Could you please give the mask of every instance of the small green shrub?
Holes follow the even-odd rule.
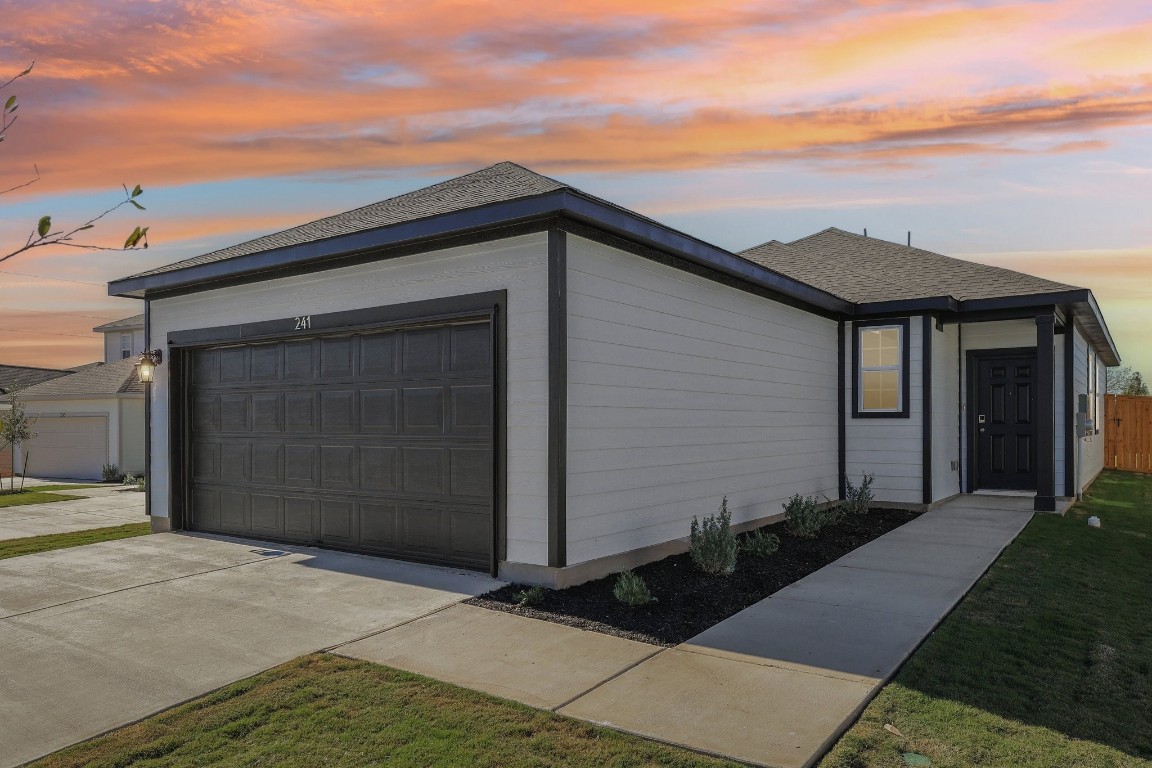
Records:
[[[106,483],[113,483],[120,482],[122,478],[122,474],[119,467],[115,464],[102,464],[102,481]]]
[[[643,605],[655,601],[643,579],[630,570],[621,572],[613,588],[613,594],[617,600],[627,605],[634,606]]]
[[[768,557],[778,551],[780,542],[779,537],[772,533],[768,533],[758,529],[745,537],[742,543],[742,550],[751,556],[758,557]]]
[[[537,585],[530,587],[515,594],[514,597],[521,606],[529,606],[538,605],[542,603],[546,597],[547,591],[544,587]]]
[[[820,509],[816,498],[796,494],[783,504],[789,531],[796,536],[804,538],[814,538],[823,527],[833,522],[836,515],[835,510],[825,509]]]
[[[854,486],[848,477],[844,476],[845,499],[842,505],[846,513],[859,515],[867,513],[874,498],[871,489],[874,478],[873,474],[863,474],[860,486]]]
[[[690,532],[690,555],[693,562],[700,570],[710,574],[728,575],[734,572],[737,560],[738,544],[735,534],[730,530],[731,516],[724,496],[718,515],[706,517],[701,524],[693,517]]]

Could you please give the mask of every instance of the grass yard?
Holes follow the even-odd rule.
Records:
[[[1093,485],[1086,499],[1063,517],[1038,514],[980,582],[887,686],[821,763],[822,768],[876,768],[920,763],[904,757],[906,751],[929,758],[933,767],[1026,766],[1062,767],[1152,766],[1152,476],[1106,471]],[[1085,522],[1091,514],[1101,517],[1102,529],[1090,529]],[[897,727],[904,739],[883,729],[886,722]]]
[[[151,533],[150,523],[144,522],[65,533],[0,540],[0,560],[35,553],[145,535]]]
[[[34,491],[29,490],[22,492],[11,493],[7,492],[0,493],[0,508],[30,505],[79,499],[84,497],[73,495],[42,491],[38,489]]]
[[[486,766],[504,768],[668,766],[678,768],[737,765],[619,733],[371,663],[319,654],[304,657],[169,711],[35,762],[36,768],[150,766],[296,766],[420,768],[431,766]]]

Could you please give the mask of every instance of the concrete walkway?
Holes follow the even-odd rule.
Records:
[[[0,508],[0,540],[70,532],[122,525],[128,523],[145,522],[149,519],[144,514],[144,493],[127,490],[125,486],[110,485],[96,488],[53,491],[58,493],[85,497],[81,499]],[[24,487],[29,490],[37,485],[57,484],[30,480]]]
[[[158,534],[0,560],[0,768],[10,768],[295,658],[393,627],[500,585],[483,575],[351,554],[182,534]]]
[[[1030,520],[1032,499],[961,496],[868,544],[675,648],[666,649],[462,604],[383,633],[337,648],[336,652],[409,670],[658,740],[759,765],[793,768],[813,765]]]

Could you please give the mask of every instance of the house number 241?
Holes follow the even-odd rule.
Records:
[[[295,330],[306,330],[312,328],[312,321],[311,316],[298,316],[294,318],[295,322]]]

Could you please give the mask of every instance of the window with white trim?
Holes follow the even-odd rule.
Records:
[[[126,359],[132,356],[132,349],[133,333],[120,333],[121,351],[121,355],[122,359]]]
[[[894,416],[906,415],[904,379],[907,373],[905,369],[905,350],[907,326],[903,324],[861,326],[857,328],[857,371],[857,410],[859,414],[890,414]]]

